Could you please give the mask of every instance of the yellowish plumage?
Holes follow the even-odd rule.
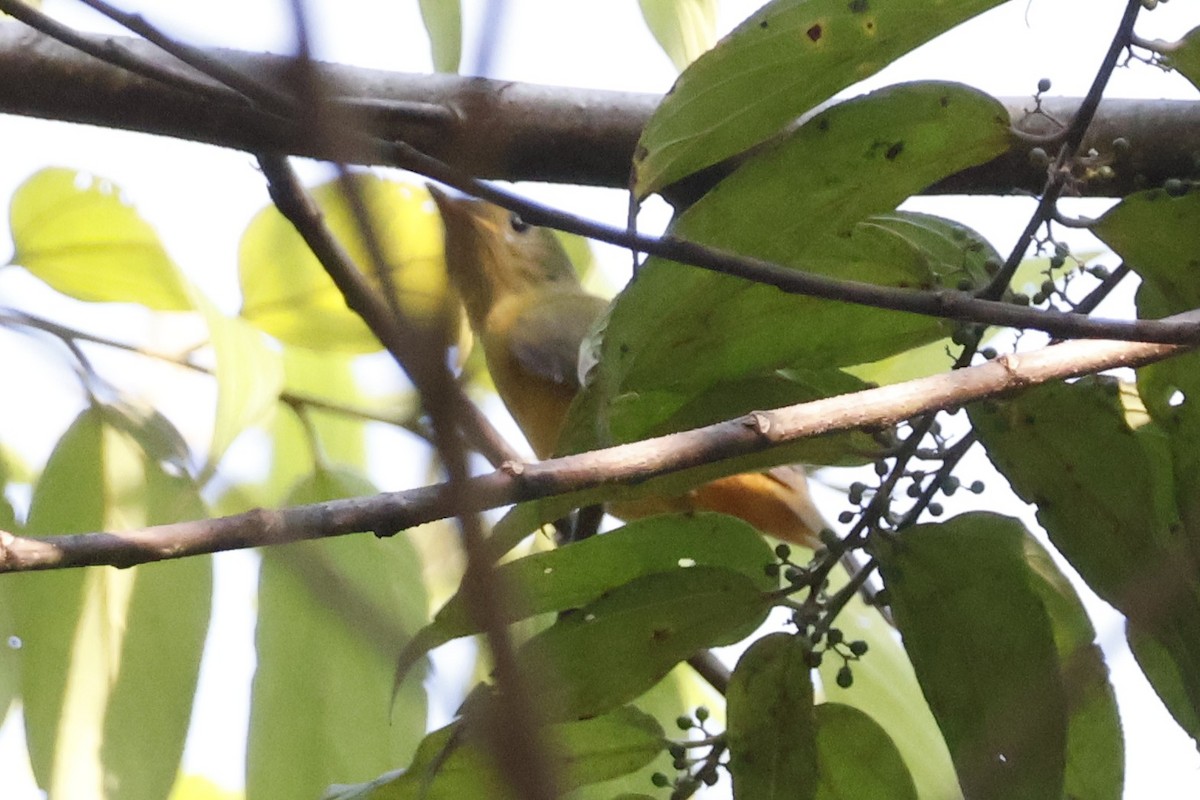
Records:
[[[453,198],[431,187],[445,225],[446,262],[450,277],[463,300],[470,324],[483,348],[487,364],[499,395],[541,459],[552,455],[572,399],[580,387],[577,370],[581,343],[608,303],[584,290],[565,252],[551,231],[525,225],[508,211],[481,201]],[[815,532],[823,523],[811,501],[802,469],[778,468],[762,473],[743,474],[712,482],[681,496],[621,505],[611,510],[625,519],[670,510],[714,510],[740,517],[774,537],[812,548],[819,544]]]

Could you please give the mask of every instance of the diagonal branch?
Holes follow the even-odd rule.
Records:
[[[920,413],[951,408],[1037,384],[1115,368],[1140,366],[1187,350],[1180,346],[1102,341],[1074,341],[1000,359],[954,372],[775,410],[758,412],[714,425],[596,451],[524,465],[510,463],[493,472],[466,480],[461,492],[452,493],[442,484],[406,491],[279,510],[260,509],[235,516],[158,526],[120,533],[108,532],[33,538],[0,533],[0,572],[58,569],[103,564],[122,567],[173,558],[369,531],[384,536],[439,519],[541,498],[566,497],[579,504],[599,502],[614,495],[652,494],[660,490],[655,480],[707,465],[729,462],[728,474],[743,471],[733,460],[751,454],[766,453],[798,440],[832,432],[889,426]],[[1200,321],[1200,311],[1178,316],[1183,321]]]

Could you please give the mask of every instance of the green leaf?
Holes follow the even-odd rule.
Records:
[[[459,722],[430,734],[422,741],[412,762],[403,774],[390,774],[364,785],[331,787],[324,797],[328,800],[460,800],[464,798],[494,798],[500,800],[513,797],[491,760],[470,736],[462,736]],[[566,791],[619,776],[635,770],[657,756],[666,746],[663,730],[654,719],[632,707],[623,707],[592,719],[549,725],[545,736],[552,765],[557,773],[561,790]]]
[[[865,0],[775,0],[754,13],[681,75],[643,130],[634,159],[635,193],[640,199],[696,171],[749,148],[776,134],[789,122],[851,84],[863,80],[903,54],[973,16],[999,4],[999,0],[942,0],[938,2],[873,2]]]
[[[836,674],[841,665],[840,659],[825,657],[819,670],[825,699],[860,709],[882,727],[899,749],[921,797],[944,799],[957,797],[960,793],[953,764],[943,736],[923,695],[907,653],[897,640],[895,629],[883,619],[878,610],[867,606],[857,594],[839,613],[837,624],[847,641],[861,640],[867,643],[869,650],[853,667],[853,685],[847,688],[837,685]],[[840,568],[831,573],[829,592],[837,591],[848,582],[848,576]]]
[[[18,695],[20,682],[20,656],[16,622],[13,610],[14,604],[8,582],[0,579],[0,725],[4,721],[13,699]],[[0,530],[17,535],[23,534],[16,518],[15,510],[4,494],[12,476],[6,453],[0,447]]]
[[[424,25],[429,36],[432,59],[435,71],[449,73],[457,73],[460,65],[462,44],[461,0],[420,0],[420,9]]]
[[[153,228],[141,217],[114,183],[66,168],[47,168],[36,173],[19,186],[10,203],[10,224],[15,250],[12,262],[20,265],[56,290],[75,299],[93,302],[127,302],[140,304],[152,310],[187,310],[193,308],[191,292],[185,278],[166,252]]]
[[[734,671],[727,692],[727,734],[730,753],[729,765],[735,796],[768,800],[775,798],[806,800],[817,795],[818,763],[811,669],[806,660],[810,646],[802,639],[792,634],[774,633],[760,638],[743,654]]]
[[[879,542],[876,553],[898,627],[924,693],[948,743],[965,796],[975,798],[1059,798],[1063,797],[1067,739],[1067,703],[1051,623],[1025,559],[1025,531],[1018,521],[988,513],[975,513],[954,518],[942,524],[913,526],[896,543]]]
[[[1090,230],[1115,251],[1169,302],[1168,313],[1183,311],[1200,306],[1200,219],[1200,191],[1174,197],[1162,189],[1151,189],[1129,195],[1099,218]]]
[[[635,699],[661,680],[674,666],[704,648],[732,644],[759,627],[772,602],[745,574],[720,567],[696,566],[648,575],[630,581],[566,616],[525,643],[517,653],[528,674],[542,676],[534,682],[542,688],[537,698],[550,719],[576,719],[597,715]]]
[[[1152,477],[1170,469],[1168,464],[1158,464],[1126,423],[1114,380],[1097,378],[1043,385],[1006,400],[973,404],[967,411],[990,458],[1021,498],[1038,506],[1037,517],[1053,543],[1095,592],[1128,616],[1136,616],[1146,599],[1146,587],[1162,571],[1165,551],[1180,548],[1172,543],[1173,508],[1163,508]]]
[[[275,410],[284,381],[282,357],[278,350],[270,348],[261,332],[251,327],[243,320],[225,316],[205,298],[200,297],[197,302],[209,328],[209,341],[214,351],[217,398],[213,433],[207,460],[210,467],[215,467],[229,446],[245,429],[262,421]]]
[[[678,70],[683,70],[703,53],[712,47],[715,40],[717,0],[640,0],[642,15],[649,29]]]
[[[968,410],[993,462],[1004,473],[1019,496],[1038,505],[1038,518],[1057,549],[1069,560],[1091,588],[1128,618],[1131,643],[1149,678],[1178,722],[1198,736],[1195,720],[1200,712],[1200,581],[1192,510],[1180,521],[1180,512],[1194,507],[1192,492],[1198,483],[1194,428],[1194,411],[1189,405],[1176,420],[1166,419],[1163,424],[1179,426],[1163,442],[1164,428],[1148,425],[1136,431],[1129,429],[1114,381],[1096,378],[1038,387],[1004,403],[977,404]]]
[[[1196,652],[1194,626],[1190,624],[1198,611],[1194,603],[1178,612],[1168,611],[1169,619],[1160,621],[1152,628],[1132,620],[1127,620],[1126,631],[1127,640],[1138,664],[1176,722],[1196,741],[1200,741],[1200,708],[1196,701],[1196,675],[1200,673],[1200,658]]]
[[[924,230],[902,214],[871,220],[943,176],[993,157],[1008,148],[1008,115],[995,99],[956,84],[918,83],[891,87],[823,111],[777,146],[752,159],[685,212],[670,229],[673,236],[831,276],[896,286],[933,287],[951,259],[956,271],[964,261],[978,256],[979,243],[968,235],[955,242],[947,228]],[[614,302],[603,336],[599,361],[567,424],[573,444],[633,441],[715,387],[800,364],[813,372],[876,360],[946,334],[945,324],[928,318],[785,294],[772,287],[651,258]]]
[[[1182,75],[1200,90],[1200,26],[1188,32],[1180,41],[1173,44],[1164,55],[1164,62]]]
[[[742,573],[764,592],[777,587],[777,581],[766,577],[764,566],[775,561],[770,547],[755,529],[739,519],[719,514],[702,513],[665,515],[634,521],[619,529],[546,552],[536,553],[496,567],[496,579],[515,590],[520,600],[503,608],[506,622],[513,622],[540,614],[578,608],[635,579],[688,566],[725,567]],[[483,632],[470,615],[461,590],[439,610],[433,621],[412,639],[398,660],[397,683],[417,660],[434,648],[454,638]]]
[[[1068,705],[1067,757],[1064,796],[1101,800],[1122,798],[1125,758],[1123,735],[1114,692],[1108,678],[1108,671],[1101,649],[1095,644],[1096,633],[1083,605],[1071,583],[1055,564],[1048,552],[1031,535],[1024,539],[1026,560],[1032,572],[1031,586],[1040,598],[1051,623]]]
[[[355,312],[346,307],[345,300],[297,232],[273,205],[256,215],[244,232],[239,249],[239,278],[243,296],[242,317],[285,343],[324,351],[362,353],[380,350],[380,345]],[[425,189],[380,179],[372,174],[356,174],[353,181],[370,213],[398,293],[397,302],[415,323],[436,327],[438,336],[450,343],[458,334],[457,300],[449,288],[442,255],[442,231]],[[322,213],[323,221],[361,271],[371,276],[373,265],[353,213],[337,180],[311,189],[310,195]]]
[[[109,567],[6,576],[22,645],[22,692],[31,763],[39,785],[55,797],[159,798],[167,795],[175,781],[189,720],[210,610],[211,566],[206,556],[117,570]],[[162,446],[159,418],[137,419],[116,408],[92,407],[78,417],[57,444],[33,493],[28,531],[43,535],[129,528],[204,517],[204,510],[192,482],[159,457]]]
[[[916,800],[919,795],[896,744],[883,728],[868,715],[851,706],[834,703],[824,703],[815,708],[816,745],[819,768],[819,781],[815,795],[816,800]]]
[[[426,603],[419,561],[411,543],[402,535],[383,540],[367,536],[347,536],[275,547],[264,552],[259,581],[259,609],[256,636],[257,668],[253,683],[247,762],[247,793],[253,799],[315,797],[330,783],[367,780],[409,758],[424,731],[426,698],[423,688],[415,682],[398,694],[393,713],[389,714],[393,658],[425,615]],[[313,503],[334,498],[375,494],[376,488],[350,471],[319,471],[296,487],[287,504]]]

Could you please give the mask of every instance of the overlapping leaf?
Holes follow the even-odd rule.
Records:
[[[358,536],[286,545],[264,552],[259,581],[259,609],[256,636],[257,667],[253,687],[247,759],[247,795],[255,800],[317,796],[329,783],[367,780],[405,761],[415,748],[425,727],[425,692],[417,682],[409,685],[397,696],[393,714],[388,714],[394,654],[404,644],[424,616],[426,605],[419,561],[411,544],[401,535],[387,540]],[[312,503],[334,498],[374,494],[375,488],[349,471],[319,471],[295,488],[288,504]]]
[[[1051,622],[1025,559],[1025,531],[1018,521],[996,515],[979,513],[957,517],[939,525],[914,526],[897,543],[882,542],[876,552],[896,621],[921,686],[946,739],[965,795],[974,798],[1018,798],[1057,800],[1063,796],[1066,764],[1068,705]]]
[[[550,719],[578,719],[600,714],[634,700],[662,679],[674,666],[704,648],[732,644],[750,634],[763,621],[773,601],[745,574],[723,567],[693,566],[642,576],[616,588],[558,621],[526,642],[516,654],[526,673],[541,686],[537,700]]]
[[[816,797],[818,777],[817,726],[814,712],[811,668],[806,659],[810,645],[799,636],[776,632],[758,639],[740,659],[733,673],[727,692],[727,734],[730,753],[729,767],[735,796],[769,799],[806,800]]]
[[[869,716],[855,707],[838,703],[825,703],[815,707],[816,741],[819,770],[819,781],[815,795],[816,800],[915,800],[919,795],[896,744],[883,728]]]
[[[842,89],[873,74],[899,56],[977,14],[999,4],[1000,0],[894,0],[884,3],[865,0],[778,0],[768,3],[685,71],[660,105],[642,133],[635,158],[635,193],[641,198],[685,176],[772,137],[788,123]]]
[[[847,688],[840,687],[835,680],[841,661],[832,657],[824,658],[819,669],[825,699],[861,710],[883,729],[899,750],[920,797],[953,798],[959,793],[954,767],[943,737],[924,697],[908,656],[897,640],[894,628],[885,621],[877,610],[866,606],[858,596],[849,601],[838,616],[837,627],[842,630],[846,641],[862,640],[869,646],[868,652],[853,665],[853,684]],[[837,591],[849,579],[840,569],[831,574],[830,591]]]
[[[411,764],[403,774],[385,775],[370,783],[356,786],[333,786],[324,796],[325,800],[459,800],[463,798],[489,798],[500,800],[514,797],[494,764],[469,736],[464,736],[456,723],[429,734],[422,742]],[[592,719],[549,725],[544,738],[550,750],[550,760],[564,792],[634,771],[658,755],[665,746],[663,731],[654,719],[630,707],[622,707]]]
[[[356,313],[347,308],[343,297],[291,224],[272,206],[259,213],[245,230],[239,249],[239,275],[243,296],[242,316],[285,343],[321,350],[359,353],[377,351],[380,346]],[[424,189],[385,180],[369,174],[355,175],[354,184],[366,206],[398,293],[397,302],[415,323],[449,327],[437,333],[449,342],[458,334],[455,298],[449,287],[442,257],[442,231]],[[323,213],[323,221],[345,249],[355,264],[369,276],[374,268],[355,217],[338,182],[312,188],[311,196]]]
[[[926,83],[897,86],[833,107],[814,118],[778,146],[754,158],[689,209],[675,222],[672,235],[825,274],[895,286],[930,287],[947,278],[972,277],[971,264],[983,251],[975,236],[954,241],[953,234],[903,215],[870,220],[945,175],[995,156],[1008,146],[1008,120],[1003,107],[992,98],[955,84]],[[567,427],[572,450],[589,441],[629,441],[643,435],[715,387],[799,364],[815,372],[874,360],[944,335],[946,327],[936,320],[784,294],[773,288],[652,258],[615,302],[603,334],[598,363]]]
[[[112,797],[147,798],[166,797],[175,779],[186,735],[209,616],[212,572],[208,558],[199,557],[120,570],[104,568],[5,576],[21,638],[22,692],[31,762],[39,785],[55,797]],[[119,529],[202,517],[205,513],[193,484],[168,458],[178,433],[164,438],[162,418],[131,416],[119,407],[94,407],[82,413],[59,441],[34,491],[29,520],[29,531],[47,534]]]
[[[721,566],[742,573],[764,592],[774,588],[763,567],[776,560],[760,534],[742,520],[720,514],[703,513],[658,516],[632,522],[622,528],[547,552],[537,553],[496,567],[497,579],[514,588],[520,600],[503,610],[510,622],[544,613],[578,608],[635,579],[684,567]],[[399,681],[415,661],[430,650],[451,639],[482,631],[470,617],[462,593],[452,598],[407,646],[399,659],[396,676]]]

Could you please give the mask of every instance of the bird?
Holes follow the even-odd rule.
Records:
[[[428,187],[443,220],[446,268],[452,285],[458,292],[498,394],[540,460],[552,457],[573,398],[582,389],[578,366],[581,346],[610,302],[585,290],[562,244],[550,229],[525,224],[519,216],[497,205],[468,197],[455,197],[432,185]],[[803,467],[783,466],[760,472],[745,473],[711,481],[682,495],[618,504],[608,509],[614,516],[627,520],[655,513],[717,511],[741,518],[770,537],[815,550],[822,546],[819,532],[827,528],[810,495]]]

